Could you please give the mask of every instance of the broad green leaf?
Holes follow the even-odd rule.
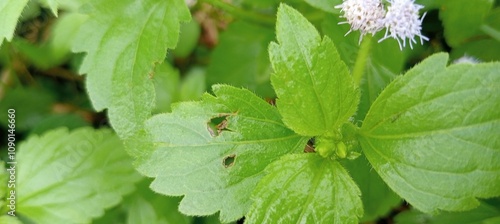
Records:
[[[28,4],[28,0],[4,0],[0,2],[0,21],[2,21],[2,25],[0,27],[0,47],[4,39],[11,42],[19,17],[20,17],[24,7]]]
[[[189,11],[183,0],[139,0],[107,1],[93,0],[87,7],[87,11],[90,11],[89,18],[82,27],[73,45],[73,50],[77,52],[88,52],[79,72],[87,74],[87,89],[95,109],[99,111],[108,108],[111,123],[120,137],[125,138],[132,136],[140,129],[142,124],[150,115],[155,103],[155,92],[152,80],[155,64],[163,62],[168,48],[174,48],[177,42],[179,33],[179,22],[190,20],[190,15]]]
[[[369,164],[365,156],[361,156],[354,160],[348,160],[343,162],[342,164],[359,187],[361,191],[364,213],[360,221],[361,222],[376,221],[379,217],[383,217],[386,215],[394,208],[401,204],[401,198],[392,191]]]
[[[394,219],[396,222],[396,224],[441,224],[445,223],[460,224],[492,224],[500,222],[500,208],[483,202],[480,206],[475,209],[469,211],[461,212],[445,212],[434,216],[427,214],[422,213],[417,210],[411,210],[405,211],[397,215]]]
[[[355,112],[359,101],[359,92],[346,66],[340,57],[332,41],[327,36],[322,40],[313,25],[308,22],[301,14],[290,7],[283,4],[279,7],[277,23],[277,38],[279,43],[272,43],[269,48],[270,59],[275,72],[270,78],[278,97],[277,104],[279,110],[283,117],[284,123],[298,133],[305,136],[318,136],[339,127]]]
[[[339,11],[339,9],[335,9],[335,6],[342,4],[342,0],[305,0],[305,2],[306,2],[312,6],[327,12],[334,13],[336,13],[336,15]]]
[[[360,133],[360,141],[367,158],[385,182],[398,194],[419,210],[426,212],[436,212],[440,210],[461,211],[476,207],[480,204],[475,197],[486,198],[500,195],[500,141],[497,135],[500,131],[500,95],[498,91],[500,87],[500,63],[477,64],[458,64],[446,67],[449,55],[442,53],[430,57],[390,84],[373,104],[364,121]]]
[[[307,154],[291,155],[285,156],[273,163],[265,170],[268,174],[260,181],[253,194],[254,203],[246,219],[246,223],[336,223],[343,224],[358,223],[358,217],[362,217],[363,209],[359,189],[346,171],[338,161],[326,159],[314,153],[305,153]]]
[[[140,177],[135,171],[129,158],[123,148],[121,141],[109,130],[94,130],[90,128],[83,128],[70,132],[63,128],[48,132],[41,136],[32,136],[19,146],[17,156],[18,167],[17,168],[17,206],[18,212],[38,223],[89,223],[91,218],[101,216],[104,209],[112,206],[120,202],[123,195],[131,192],[134,188],[134,184]]]
[[[208,94],[203,95],[202,101],[175,104],[172,113],[156,115],[146,122],[146,129],[153,139],[155,150],[146,158],[141,158],[137,164],[138,170],[145,175],[156,178],[150,187],[155,191],[167,195],[178,196],[185,195],[180,204],[179,211],[188,215],[206,216],[220,211],[220,219],[224,222],[235,221],[247,213],[251,203],[249,198],[252,190],[263,175],[262,171],[271,162],[283,155],[289,153],[302,151],[308,139],[297,135],[286,127],[281,121],[281,117],[276,109],[249,91],[223,85],[214,85],[213,90],[216,96]]]
[[[444,1],[440,9],[440,17],[443,23],[444,29],[444,35],[448,44],[453,47],[458,46],[469,38],[476,34],[484,20],[487,14],[493,6],[493,0],[477,0],[473,1],[467,0],[454,0],[452,1]]]
[[[207,87],[219,83],[225,83],[235,86],[244,87],[254,91],[259,95],[263,97],[274,97],[274,93],[269,79],[271,72],[271,68],[267,51],[269,43],[274,39],[274,33],[272,29],[240,21],[229,24],[229,28],[220,35],[220,42],[215,49],[211,57],[211,61],[207,69]]]
[[[387,40],[377,44],[378,39],[382,38],[383,33],[380,33],[370,40],[372,41],[365,68],[365,72],[360,86],[361,94],[359,106],[355,116],[356,120],[363,120],[371,105],[375,100],[381,91],[402,71],[405,61],[405,55],[400,49],[398,43],[394,40]],[[346,36],[345,35],[350,29],[350,25],[339,25],[338,23],[342,21],[338,15],[328,15],[322,23],[323,32],[332,39],[338,50],[341,57],[348,67],[352,70],[358,56],[359,46],[359,32],[353,32]]]

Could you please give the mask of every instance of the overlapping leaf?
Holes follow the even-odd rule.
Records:
[[[212,88],[216,96],[205,94],[200,102],[187,102],[174,105],[172,113],[157,115],[146,122],[146,129],[153,139],[155,149],[148,158],[144,158],[137,164],[139,169],[143,174],[156,178],[150,187],[156,191],[163,194],[176,196],[185,195],[179,207],[180,211],[189,215],[207,215],[220,211],[220,219],[224,222],[234,221],[246,214],[251,204],[249,198],[252,190],[263,175],[262,170],[271,162],[283,155],[292,152],[299,152],[303,150],[307,139],[296,134],[285,126],[281,121],[281,117],[276,109],[247,90],[223,85],[217,85]]]
[[[28,2],[28,0],[16,0],[14,1],[7,0],[3,1],[0,1],[0,21],[2,21],[2,25],[0,27],[0,47],[4,39],[11,41],[19,18],[24,8]]]
[[[111,123],[121,138],[129,137],[141,128],[141,124],[149,117],[155,101],[155,90],[151,78],[155,64],[162,63],[168,48],[173,48],[177,42],[179,31],[179,22],[190,20],[190,15],[189,11],[183,0],[144,0],[102,1],[96,0],[87,5],[87,11],[90,11],[89,19],[83,26],[80,31],[73,47],[74,52],[88,52],[79,72],[87,74],[87,89],[93,104],[96,110],[102,110],[108,107]]]
[[[380,34],[371,39],[371,45],[364,70],[363,79],[360,86],[361,94],[359,106],[355,116],[357,120],[363,120],[370,107],[382,90],[386,86],[402,71],[406,57],[399,47],[398,43],[394,40],[387,40],[380,43],[376,43],[381,37],[383,33],[378,33]],[[348,67],[353,68],[357,58],[359,49],[359,32],[353,32],[346,36],[345,35],[351,27],[347,24],[341,25],[337,24],[342,20],[336,15],[331,15],[326,17],[322,24],[323,32],[330,37],[336,46],[341,57]]]
[[[308,153],[297,155],[291,155],[283,157],[266,168],[268,175],[263,178],[255,190],[253,196],[255,201],[245,221],[251,223],[335,223],[341,224],[358,223],[358,217],[362,217],[363,209],[359,189],[346,171],[338,161],[325,159],[317,154]]]
[[[120,140],[109,130],[102,130],[96,131],[90,128],[81,128],[70,133],[65,129],[58,129],[51,131],[40,137],[34,136],[19,146],[17,157],[18,164],[23,164],[17,168],[17,212],[39,223],[88,223],[93,218],[102,215],[105,209],[120,202],[123,195],[130,192],[134,189],[134,184],[140,177],[134,169],[128,156],[125,152]]]
[[[386,88],[372,106],[362,126],[360,139],[364,153],[385,182],[397,193],[418,209],[425,212],[435,212],[439,210],[460,211],[473,208],[480,205],[476,198],[486,198],[500,195],[500,141],[498,137],[500,130],[500,91],[500,67],[500,63],[477,64],[459,64],[446,67],[448,56],[444,54],[437,54],[430,57],[401,77],[397,79]]]
[[[359,99],[359,91],[355,85],[347,67],[341,59],[332,41],[326,36],[322,41],[316,29],[298,12],[286,5],[281,5],[278,12],[277,27],[277,38],[279,43],[272,43],[269,48],[270,57],[275,73],[270,77],[278,97],[277,104],[279,110],[283,117],[284,123],[298,133],[305,136],[319,136],[338,127],[355,113]]]

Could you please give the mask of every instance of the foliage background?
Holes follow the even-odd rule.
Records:
[[[19,199],[20,221],[28,223],[30,219],[82,222],[103,223],[219,223],[217,215],[205,217],[189,217],[177,212],[180,197],[167,197],[152,192],[148,187],[152,180],[141,176],[133,169],[131,157],[139,160],[147,155],[149,147],[142,123],[152,115],[172,111],[172,102],[200,100],[205,91],[211,92],[211,85],[221,83],[247,88],[270,103],[277,97],[270,83],[272,69],[268,54],[269,42],[276,41],[275,16],[279,2],[285,2],[300,11],[322,34],[331,38],[349,69],[354,68],[359,51],[358,33],[345,34],[350,27],[340,24],[339,11],[333,7],[342,1],[336,0],[234,0],[229,4],[213,0],[201,1],[189,9],[180,0],[159,1],[95,1],[93,7],[85,6],[86,0],[35,0],[29,1],[16,1],[21,5],[19,21],[8,18],[12,1],[3,1],[0,5],[0,38],[5,37],[0,49],[0,112],[1,136],[6,136],[8,131],[7,110],[14,107],[16,111],[16,143],[26,142],[19,148],[18,161],[28,163],[53,164],[38,173],[40,180],[56,172],[61,178],[51,184],[60,183],[68,188],[107,180],[114,185],[108,189],[101,189],[98,183],[90,194],[78,189],[79,195],[64,194],[49,184],[38,189],[23,187],[21,181],[31,179],[18,172],[19,189],[30,193],[40,191],[49,192],[45,201],[30,201],[28,196]],[[364,80],[361,85],[361,101],[355,120],[363,120],[371,104],[390,81],[433,53],[449,52],[452,62],[466,55],[482,62],[500,61],[500,1],[436,0],[417,0],[427,12],[423,25],[423,32],[431,41],[400,51],[396,41],[388,40],[372,46],[365,68]],[[361,222],[434,223],[459,222],[464,223],[495,223],[500,215],[499,199],[489,199],[476,209],[459,215],[446,213],[434,217],[414,210],[388,189],[377,174],[360,171],[371,169],[365,157],[344,165],[364,193],[363,202],[366,212]],[[85,209],[96,206],[96,210],[80,217],[74,214],[67,217],[45,217],[39,208],[56,210],[73,205],[76,199],[89,202]],[[102,162],[103,155],[96,154],[100,144],[106,144],[116,157]],[[1,138],[1,160],[7,161],[6,138]],[[89,178],[71,183],[69,173],[79,173]],[[102,198],[109,192],[106,202],[99,203],[88,196],[97,192]],[[84,148],[65,147],[81,141]],[[90,171],[104,169],[109,166],[110,171],[106,174]],[[54,204],[48,203],[56,197],[67,198]],[[14,222],[7,217],[0,216],[0,222]],[[163,22],[168,20],[168,29],[162,29]],[[116,173],[126,178],[109,178]],[[5,32],[15,27],[13,36]],[[34,147],[46,142],[47,147]],[[43,157],[52,153],[57,157]],[[118,137],[110,132],[112,127]]]

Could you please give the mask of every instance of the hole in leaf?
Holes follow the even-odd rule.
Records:
[[[310,138],[312,139],[309,139],[304,149],[304,153],[314,153],[315,151],[315,146],[314,148],[315,143],[315,139],[314,138]]]
[[[227,156],[223,159],[223,166],[226,168],[228,168],[234,165],[236,155],[234,154]]]
[[[207,129],[212,137],[215,137],[219,135],[223,132],[221,131],[232,131],[228,129],[227,128],[228,124],[228,120],[226,119],[231,115],[229,114],[222,114],[218,116],[211,119],[207,122]]]

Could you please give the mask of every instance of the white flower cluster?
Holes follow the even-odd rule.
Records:
[[[348,0],[337,6],[334,8],[340,8],[344,15],[340,17],[344,17],[347,21],[338,24],[343,24],[348,23],[351,25],[351,29],[346,33],[346,35],[353,31],[359,30],[361,34],[359,42],[361,42],[363,36],[369,33],[373,35],[377,32],[384,28],[384,24],[383,19],[386,13],[385,9],[379,0]]]
[[[345,18],[347,21],[338,24],[343,24],[347,23],[351,25],[351,29],[346,34],[346,35],[353,31],[359,30],[361,33],[360,42],[365,34],[370,34],[372,35],[386,27],[386,32],[384,37],[379,42],[391,37],[397,40],[401,50],[406,45],[406,39],[409,39],[410,48],[413,48],[413,43],[417,43],[414,37],[418,36],[422,45],[424,40],[428,40],[429,39],[421,34],[421,29],[422,21],[425,16],[425,13],[420,19],[418,11],[424,7],[414,3],[414,0],[386,0],[390,4],[387,8],[387,13],[381,0],[344,0],[342,4],[335,6],[340,9],[344,13],[341,17]]]

